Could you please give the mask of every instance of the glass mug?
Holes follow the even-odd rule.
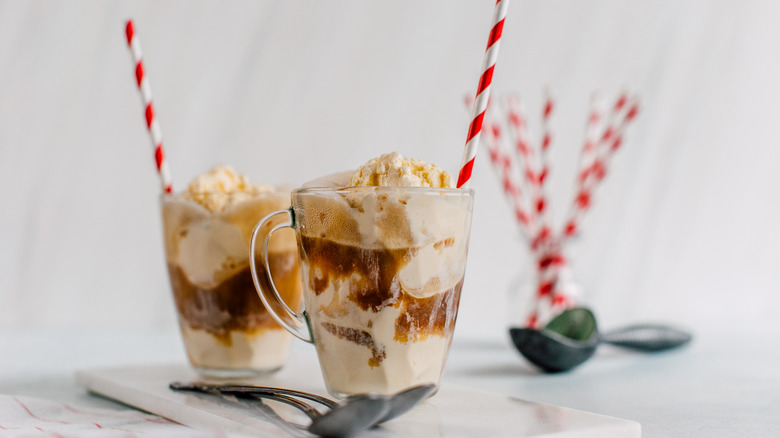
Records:
[[[289,190],[255,195],[244,193],[203,192],[188,196],[180,194],[163,194],[161,199],[164,239],[169,276],[183,341],[190,362],[201,374],[217,377],[238,377],[272,372],[280,368],[287,359],[291,340],[289,335],[268,313],[257,295],[249,269],[249,240],[254,223],[272,211],[289,206]],[[295,235],[289,231],[275,236],[265,260],[269,260],[277,285],[285,291],[285,299],[291,306],[298,307],[301,300],[301,287]],[[204,205],[224,206],[208,210]]]
[[[473,202],[473,190],[408,187],[351,187],[347,188],[303,188],[292,191],[292,208],[269,214],[254,227],[250,242],[250,251],[258,255],[259,264],[249,263],[260,299],[275,319],[295,336],[314,345],[328,392],[337,397],[368,393],[391,394],[418,384],[432,383],[438,386],[449,350],[457,314],[467,255]],[[268,243],[272,233],[288,227],[294,229],[297,236],[305,311],[298,313],[286,305],[269,274]],[[262,239],[259,251],[255,250],[258,237]]]

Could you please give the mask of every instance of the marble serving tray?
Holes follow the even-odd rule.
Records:
[[[600,437],[641,437],[641,428],[637,422],[556,406],[532,402],[502,395],[444,383],[437,394],[405,415],[364,433],[364,437],[473,437],[480,436],[503,437]],[[169,382],[199,380],[197,373],[183,364],[87,369],[78,371],[76,377],[77,383],[92,392],[196,429],[217,430],[261,437],[292,436],[312,436],[300,429],[292,427],[252,404],[238,400],[226,400],[216,396],[177,392],[168,389]],[[242,382],[259,385],[294,388],[327,396],[318,369],[292,364],[279,373]],[[286,405],[273,402],[266,402],[280,417],[302,425],[308,424],[306,417]]]

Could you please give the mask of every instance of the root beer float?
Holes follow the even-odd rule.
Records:
[[[437,166],[391,153],[370,161],[357,170],[324,177],[306,184],[292,194],[294,226],[297,231],[309,338],[315,345],[326,385],[331,393],[340,397],[363,393],[391,394],[418,384],[439,382],[453,334],[466,260],[473,199],[473,191],[451,188],[451,177]]]
[[[285,363],[289,352],[290,336],[266,311],[255,291],[249,271],[249,237],[255,223],[268,213],[289,206],[289,190],[251,183],[228,166],[220,165],[193,180],[185,192],[162,196],[162,207],[167,264],[183,340],[191,364],[206,375],[229,376],[268,372],[278,369]],[[291,231],[286,230],[270,240],[269,261],[277,286],[284,292],[284,300],[294,308],[300,305],[301,288],[295,236]]]

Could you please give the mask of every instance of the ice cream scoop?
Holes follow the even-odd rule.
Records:
[[[583,363],[591,357],[600,343],[606,343],[631,350],[645,352],[656,352],[676,348],[686,344],[692,339],[691,335],[678,329],[663,325],[651,324],[634,325],[603,334],[599,334],[595,317],[588,308],[575,308],[563,312],[551,321],[541,330],[529,328],[511,328],[509,332],[514,345],[523,356],[543,370],[551,373],[567,371]]]

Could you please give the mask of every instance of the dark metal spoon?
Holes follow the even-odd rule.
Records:
[[[222,384],[212,384],[201,382],[192,382],[188,383],[182,382],[174,382],[169,385],[171,390],[205,392],[216,392],[224,394],[244,394],[267,393],[275,395],[283,395],[301,398],[316,402],[330,409],[337,407],[338,403],[327,398],[314,394],[301,391],[283,388],[270,387],[246,385]]]
[[[426,384],[412,387],[388,397],[389,407],[388,411],[376,424],[380,424],[393,419],[405,413],[431,395],[436,388],[434,384]]]
[[[427,397],[436,388],[432,384],[416,386],[390,396],[370,394],[352,396],[339,403],[317,395],[289,389],[240,385],[216,385],[201,383],[183,383],[175,382],[169,385],[171,389],[193,391],[245,397],[266,398],[286,403],[304,412],[313,421],[306,430],[317,435],[331,437],[343,437],[352,435],[403,414]],[[324,415],[294,397],[311,400],[330,408]]]
[[[390,405],[388,397],[368,394],[349,397],[343,402],[313,421],[308,428],[308,432],[325,437],[346,437],[354,435],[379,423],[390,410]]]
[[[591,311],[585,308],[575,308],[563,312],[551,321],[541,330],[526,328],[510,328],[510,335],[515,346],[528,360],[547,372],[560,372],[569,370],[588,360],[595,352],[599,343],[606,343],[636,351],[651,352],[661,351],[682,346],[691,340],[690,334],[668,326],[647,324],[632,326],[610,332],[603,335],[599,334],[595,317]]]
[[[313,421],[308,428],[308,432],[325,437],[346,437],[354,435],[379,423],[384,416],[389,412],[390,406],[387,396],[369,395],[350,396],[337,406]]]

